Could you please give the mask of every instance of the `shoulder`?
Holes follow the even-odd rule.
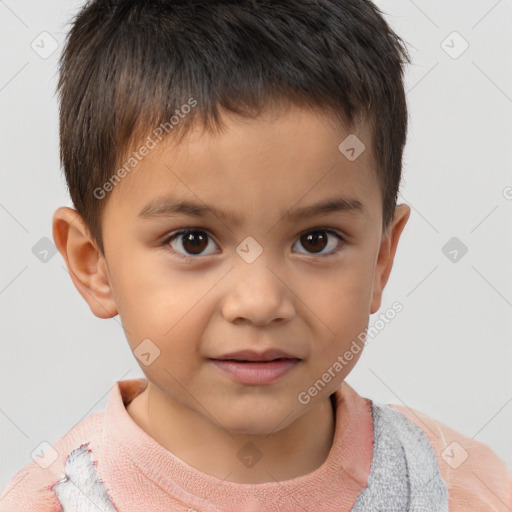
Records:
[[[353,508],[354,512],[370,510],[401,510],[429,512],[448,512],[448,490],[440,471],[436,455],[428,439],[420,429],[399,412],[388,405],[371,401],[371,408],[373,423],[373,454],[367,486],[358,498]]]
[[[77,424],[68,432],[53,444],[42,443],[32,455],[33,460],[17,472],[0,494],[0,512],[23,512],[27,511],[50,512],[62,511],[62,504],[57,497],[54,486],[60,482],[61,486],[67,479],[67,470],[69,466],[70,455],[74,452],[79,453],[94,445],[96,453],[101,453],[101,436],[103,416],[103,411],[90,415]]]
[[[499,512],[512,510],[512,474],[503,461],[485,444],[463,435],[452,428],[421,412],[403,405],[389,404],[389,408],[398,412],[424,433],[436,455],[440,471],[449,491],[449,510],[453,512],[471,510],[482,510]]]

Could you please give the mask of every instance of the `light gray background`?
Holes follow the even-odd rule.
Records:
[[[512,0],[379,0],[392,27],[407,41],[413,61],[406,74],[411,128],[404,160],[404,180],[401,201],[411,205],[412,215],[401,241],[381,312],[399,300],[405,309],[370,341],[360,361],[346,381],[362,395],[388,403],[401,403],[422,411],[476,440],[486,443],[512,468],[512,238]],[[0,47],[2,64],[0,78],[0,151],[1,165],[0,216],[1,240],[0,302],[2,326],[0,365],[0,488],[31,459],[31,452],[43,441],[54,442],[86,416],[103,408],[115,381],[144,376],[127,344],[118,318],[98,320],[74,287],[59,252],[42,263],[31,250],[44,236],[52,240],[51,221],[53,212],[61,205],[71,206],[58,160],[58,106],[54,94],[58,59],[69,20],[83,2],[75,0],[0,0]],[[453,236],[468,247],[468,253],[453,263],[441,250]],[[44,59],[30,47],[34,39],[42,52],[52,48],[42,32],[48,32],[60,45],[54,53]],[[455,31],[470,44],[467,50],[456,58],[463,42]]]

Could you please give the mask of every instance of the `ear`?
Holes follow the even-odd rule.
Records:
[[[75,286],[87,303],[95,316],[105,319],[113,317],[118,313],[116,303],[113,296],[108,268],[106,260],[98,248],[82,218],[76,210],[62,206],[53,215],[53,236],[55,244],[65,261],[72,280]]]
[[[393,220],[382,238],[375,270],[373,288],[373,294],[371,304],[370,313],[373,314],[378,311],[381,305],[382,293],[387,283],[392,268],[397,247],[401,234],[410,216],[410,206],[402,204],[395,208],[395,212]]]

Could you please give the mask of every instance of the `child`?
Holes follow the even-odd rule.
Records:
[[[396,205],[408,124],[402,68],[409,59],[405,47],[370,0],[208,0],[91,0],[75,18],[61,61],[59,88],[61,159],[75,209],[59,208],[53,218],[53,236],[75,285],[96,316],[107,319],[119,314],[130,346],[146,377],[115,382],[105,410],[88,416],[15,476],[1,494],[0,511],[120,511],[512,511],[512,474],[490,448],[419,412],[403,406],[381,404],[358,395],[345,381],[363,351],[369,315],[378,312],[401,234],[411,213],[408,205]]]

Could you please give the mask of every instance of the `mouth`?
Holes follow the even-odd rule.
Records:
[[[212,360],[221,361],[230,361],[238,363],[249,363],[266,364],[271,363],[277,361],[296,360],[300,360],[297,358],[286,358],[282,357],[284,358],[278,358],[270,360],[254,360],[232,359],[214,359]]]
[[[259,352],[251,349],[241,350],[224,354],[212,358],[218,360],[242,362],[271,362],[276,360],[291,359],[301,359],[296,356],[277,348],[269,348],[261,352]]]
[[[267,385],[273,384],[288,374],[299,365],[302,359],[281,357],[276,359],[260,361],[237,359],[211,359],[212,364],[222,372],[226,376],[240,384],[256,386]]]

